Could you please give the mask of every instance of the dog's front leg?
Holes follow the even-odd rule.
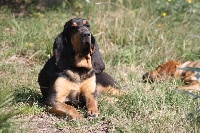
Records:
[[[73,107],[64,103],[57,101],[53,101],[55,102],[51,103],[52,108],[48,111],[51,113],[53,113],[64,116],[67,116],[71,119],[78,119],[83,118],[83,115],[81,114]]]
[[[83,116],[73,107],[64,103],[66,99],[66,97],[68,97],[72,91],[76,90],[76,88],[79,88],[78,85],[70,81],[65,79],[66,78],[59,77],[55,82],[54,86],[51,89],[47,98],[47,104],[49,104],[52,108],[50,110],[51,113],[55,113],[59,115],[66,115],[70,117],[72,119],[82,118]]]
[[[87,79],[82,83],[81,88],[81,93],[84,97],[86,101],[87,115],[93,117],[98,117],[99,111],[98,113],[97,97],[96,84],[96,80],[95,82],[96,78],[95,75],[93,76],[92,77]]]

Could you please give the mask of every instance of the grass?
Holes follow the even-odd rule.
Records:
[[[1,91],[6,90],[13,92],[14,97],[12,107],[8,106],[8,110],[12,108],[16,108],[24,112],[10,120],[12,121],[18,118],[22,119],[22,122],[16,123],[19,127],[16,131],[30,130],[28,132],[54,132],[58,131],[69,132],[96,132],[100,131],[119,132],[200,132],[200,115],[198,111],[200,106],[200,99],[186,94],[176,88],[183,83],[175,80],[167,83],[144,84],[140,82],[142,75],[146,71],[154,68],[158,65],[171,59],[183,61],[200,59],[200,47],[199,43],[200,39],[200,30],[199,12],[191,12],[191,9],[196,10],[200,3],[197,1],[192,1],[195,3],[187,4],[187,1],[177,1],[180,2],[185,2],[186,6],[180,6],[181,9],[176,9],[176,3],[170,3],[166,4],[167,1],[156,2],[156,0],[148,1],[134,2],[130,0],[124,1],[118,1],[112,0],[104,2],[90,1],[90,3],[78,0],[72,5],[64,4],[60,7],[44,11],[31,10],[23,17],[18,17],[13,10],[3,6],[0,11],[0,29],[3,33],[0,37],[0,81]],[[41,103],[41,95],[37,81],[38,74],[45,62],[53,52],[51,50],[55,37],[62,31],[64,23],[74,17],[83,17],[89,20],[92,32],[98,43],[104,60],[106,64],[106,71],[118,80],[118,82],[128,89],[129,94],[119,97],[113,97],[107,100],[106,96],[99,98],[99,109],[101,113],[99,118],[94,120],[68,121],[64,118],[57,117],[48,113],[45,107]],[[166,17],[162,16],[162,12],[166,12]]]

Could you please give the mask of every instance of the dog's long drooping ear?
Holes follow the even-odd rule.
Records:
[[[57,67],[61,70],[65,70],[66,69],[76,61],[73,60],[75,60],[72,56],[72,51],[73,51],[70,45],[67,45],[66,39],[65,38],[62,32],[61,34],[59,34],[56,38],[54,42],[53,48],[53,52],[56,59],[56,63],[55,61]]]
[[[101,73],[105,68],[105,65],[101,57],[100,51],[99,50],[98,45],[93,35],[91,35],[91,41],[93,46],[92,47],[93,51],[92,58],[92,65],[95,72],[97,74]]]

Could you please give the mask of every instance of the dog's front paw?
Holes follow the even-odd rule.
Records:
[[[69,118],[73,120],[79,119],[83,119],[84,118],[82,114],[77,113],[69,115]]]
[[[97,118],[99,114],[99,113],[98,109],[92,108],[94,109],[88,109],[87,114],[88,117],[93,117]]]

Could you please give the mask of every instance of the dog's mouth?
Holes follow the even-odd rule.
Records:
[[[82,45],[81,43],[82,47],[81,45],[82,49],[80,54],[83,56],[88,55],[90,53],[91,49],[91,37],[83,37],[82,40]]]
[[[90,42],[86,42],[84,43],[83,44],[83,48],[81,54],[81,55],[85,56],[83,55],[88,55],[90,52],[90,45],[91,47]]]

